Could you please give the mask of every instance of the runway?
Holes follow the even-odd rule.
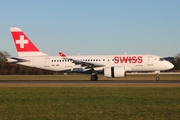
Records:
[[[180,86],[180,80],[162,80],[158,81],[152,80],[101,80],[97,81],[81,80],[0,80],[0,85],[7,84],[23,84],[27,85],[36,84],[179,84]]]

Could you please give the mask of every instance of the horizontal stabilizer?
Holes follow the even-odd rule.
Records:
[[[21,58],[13,57],[7,57],[6,60],[7,58],[7,62],[15,63],[24,62],[29,62],[31,60]]]

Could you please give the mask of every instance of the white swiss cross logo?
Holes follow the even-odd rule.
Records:
[[[24,39],[24,35],[20,35],[20,40],[16,40],[16,44],[20,44],[20,48],[24,48],[24,45],[27,44],[28,44],[28,40],[26,40]]]

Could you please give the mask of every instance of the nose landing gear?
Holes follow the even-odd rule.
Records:
[[[160,72],[161,71],[155,71],[156,75],[156,81],[159,81],[160,79],[158,75]]]
[[[156,81],[159,81],[159,78],[157,74],[156,77]]]

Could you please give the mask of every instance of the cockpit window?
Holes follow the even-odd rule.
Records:
[[[159,61],[165,61],[165,59],[161,58],[160,57]]]

